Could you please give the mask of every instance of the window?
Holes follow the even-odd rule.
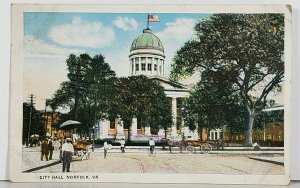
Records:
[[[157,71],[157,64],[154,64],[154,71]]]
[[[142,71],[145,71],[146,69],[146,58],[144,57],[142,57],[141,60]]]
[[[110,129],[115,129],[115,121],[116,120],[112,119],[110,121]]]
[[[135,58],[136,71],[139,71],[139,58]]]
[[[139,116],[137,119],[137,129],[141,129],[142,125],[141,127],[142,123],[142,120]]]
[[[144,63],[142,63],[141,66],[142,71],[145,71],[145,68],[146,64]]]
[[[147,68],[148,66],[147,70],[148,68],[148,71],[150,71],[152,70],[152,64],[148,64]]]

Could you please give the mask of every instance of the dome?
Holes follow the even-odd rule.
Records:
[[[164,48],[159,38],[151,32],[152,31],[148,28],[149,29],[144,29],[142,34],[137,37],[132,43],[131,47],[130,52],[134,50],[141,49],[154,49],[158,50],[162,52],[164,52]]]

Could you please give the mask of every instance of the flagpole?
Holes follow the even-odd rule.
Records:
[[[147,29],[149,29],[149,15],[148,13],[147,20]]]

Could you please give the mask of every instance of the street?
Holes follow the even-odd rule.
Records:
[[[196,174],[253,174],[257,175],[270,174],[284,174],[284,166],[276,164],[249,159],[249,157],[261,156],[262,154],[245,153],[237,154],[232,154],[228,153],[222,154],[192,154],[175,152],[171,154],[167,151],[158,151],[155,157],[148,155],[146,150],[141,150],[132,152],[128,150],[123,154],[117,150],[109,150],[106,160],[104,158],[102,149],[96,149],[95,152],[91,152],[90,159],[81,161],[78,157],[74,156],[73,161],[71,164],[71,172],[81,172],[114,173],[160,173],[173,174],[177,173]],[[33,171],[33,173],[60,173],[62,170],[62,164],[60,163]],[[25,155],[23,151],[23,156],[27,156],[26,158],[31,158],[30,156],[39,156],[37,151],[35,155],[33,154],[36,152],[29,152]],[[272,157],[276,156],[279,158],[283,159],[283,155],[273,154],[268,153],[262,155]],[[55,156],[53,162],[58,159],[57,151],[55,151],[54,156]],[[38,161],[39,164],[46,163],[46,161]]]

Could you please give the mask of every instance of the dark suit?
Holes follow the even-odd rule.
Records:
[[[49,160],[52,160],[52,157],[54,148],[52,140],[51,139],[48,143],[49,156]]]

